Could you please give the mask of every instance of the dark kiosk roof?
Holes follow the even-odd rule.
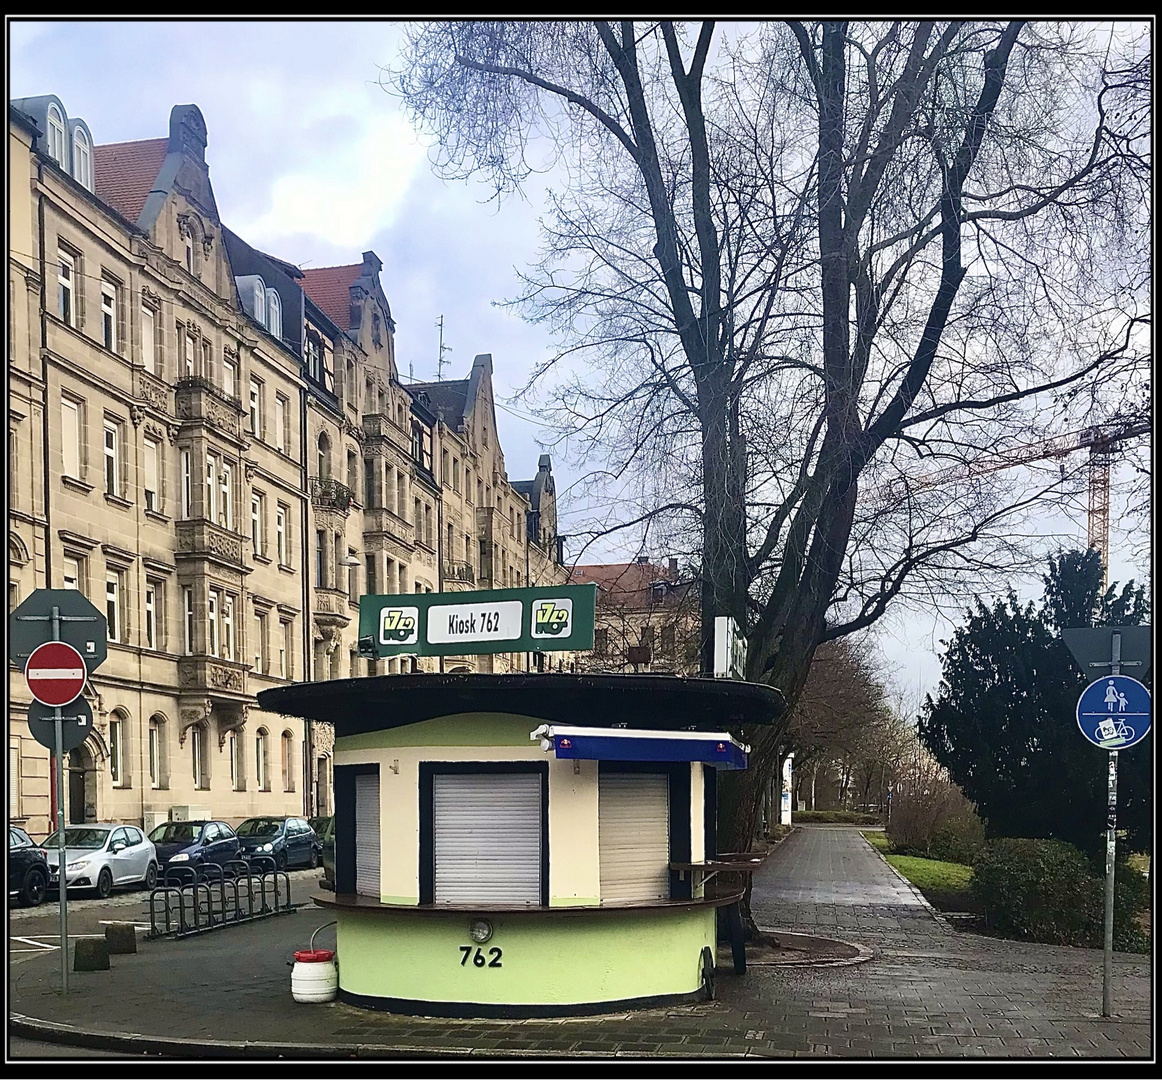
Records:
[[[770,686],[729,680],[648,675],[584,675],[562,674],[502,675],[476,674],[419,674],[379,676],[296,684],[264,690],[257,695],[259,706],[266,711],[333,723],[339,737],[393,728],[466,711],[516,714],[555,723],[608,727],[720,730],[728,726],[773,723],[787,707],[780,691]]]

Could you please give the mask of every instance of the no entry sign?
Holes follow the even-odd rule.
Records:
[[[25,671],[26,682],[33,697],[42,704],[52,707],[68,705],[81,694],[87,677],[87,671],[83,657],[73,646],[60,641],[45,643],[36,648],[29,657]]]

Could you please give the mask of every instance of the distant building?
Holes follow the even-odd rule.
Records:
[[[332,727],[264,713],[256,704],[258,690],[297,681],[440,668],[438,659],[372,661],[357,656],[359,595],[564,583],[550,463],[543,456],[533,481],[509,483],[496,431],[489,355],[478,356],[468,380],[408,388],[398,381],[392,312],[380,283],[381,260],[371,251],[349,266],[303,270],[249,245],[220,221],[206,160],[207,130],[196,105],[174,107],[167,137],[101,146],[55,95],[10,102],[9,421],[9,609],[41,587],[78,588],[109,617],[109,654],[87,689],[96,731],[69,757],[63,801],[69,823],[104,819],[149,825],[183,806],[234,822],[255,814],[330,813]],[[9,665],[10,818],[38,836],[49,831],[52,794],[48,754],[27,732],[28,694],[20,671]],[[459,658],[467,670],[523,670],[529,659],[520,655]]]
[[[680,579],[677,560],[670,558],[666,567],[654,565],[644,556],[631,563],[576,565],[570,570],[570,584],[594,583],[598,586],[594,652],[583,659],[584,669],[617,672],[645,672],[696,675],[699,671],[699,592],[695,582]]]

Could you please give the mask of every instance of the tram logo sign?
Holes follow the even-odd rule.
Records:
[[[417,607],[393,607],[389,606],[381,609],[380,613],[378,643],[384,646],[391,646],[411,644],[418,640],[419,611]]]
[[[555,638],[569,635],[572,619],[572,601],[568,599],[547,599],[534,603],[533,608],[533,616],[532,637],[537,638]]]

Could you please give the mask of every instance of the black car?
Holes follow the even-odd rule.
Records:
[[[26,906],[37,906],[46,898],[49,876],[46,851],[34,843],[24,830],[10,825],[9,868],[9,893],[18,895],[20,902]]]
[[[304,866],[314,869],[319,865],[321,854],[321,844],[305,818],[264,816],[247,819],[238,826],[237,832],[244,856],[248,858],[261,855],[273,858],[277,867],[283,869],[289,866]]]
[[[335,856],[335,820],[334,815],[319,819],[320,825],[314,826],[321,845],[322,853],[321,857],[323,873],[319,883],[324,888],[334,892]]]
[[[240,858],[240,841],[230,825],[220,821],[169,821],[158,826],[148,835],[157,850],[158,863],[163,872],[170,866],[189,866],[195,869],[208,863],[224,864]]]

